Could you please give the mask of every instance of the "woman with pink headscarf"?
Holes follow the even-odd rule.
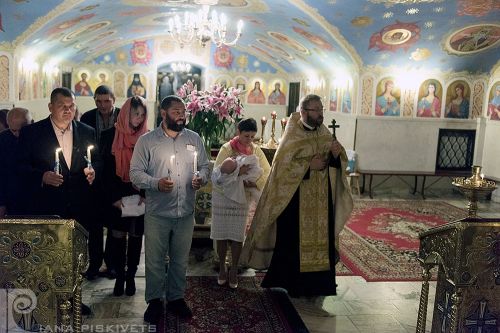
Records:
[[[113,292],[114,296],[121,296],[125,292],[129,297],[136,293],[135,276],[139,262],[142,244],[142,237],[144,233],[144,193],[133,186],[129,176],[130,163],[135,145],[139,137],[148,131],[147,124],[147,108],[145,99],[139,96],[128,98],[122,107],[114,127],[102,132],[101,137],[101,147],[104,163],[104,190],[111,211],[110,215],[111,235],[114,245],[112,258],[113,258],[117,276]]]

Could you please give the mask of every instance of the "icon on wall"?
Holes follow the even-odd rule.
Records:
[[[391,77],[387,77],[389,78],[382,79],[377,86],[377,96],[375,106],[375,115],[380,116],[400,116],[400,90],[395,87],[395,80]]]
[[[130,84],[127,91],[127,97],[139,96],[145,98],[146,98],[146,80],[145,78],[142,74],[134,73]]]
[[[260,104],[265,104],[265,97],[263,91],[261,87],[261,83],[258,79],[254,82],[254,86],[253,88],[249,93],[247,97],[247,103]]]
[[[419,90],[419,101],[417,107],[417,117],[425,117],[440,118],[441,114],[441,106],[442,88],[440,83],[436,80],[429,79],[423,82]]]
[[[465,119],[469,118],[470,98],[470,90],[469,86],[466,82],[462,80],[458,80],[449,85],[448,89],[447,89],[445,113],[445,118],[460,118]]]

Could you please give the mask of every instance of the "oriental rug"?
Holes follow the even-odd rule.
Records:
[[[187,276],[187,288],[185,296],[186,301],[193,311],[194,317],[189,320],[182,320],[167,311],[166,318],[160,323],[159,332],[219,333],[244,332],[252,333],[263,332],[309,332],[285,292],[278,289],[264,289],[260,288],[261,277],[239,277],[239,286],[235,291],[226,286],[218,286],[215,276]],[[165,330],[165,321],[167,325]]]
[[[419,248],[419,233],[444,224],[468,216],[466,211],[446,203],[438,201],[371,201],[357,200],[353,212],[348,222],[340,235],[340,248],[341,262],[355,275],[361,276],[368,281],[420,281],[422,270],[417,260]],[[338,275],[350,275],[341,273]]]

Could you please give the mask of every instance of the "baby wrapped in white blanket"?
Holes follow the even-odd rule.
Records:
[[[255,183],[259,177],[263,174],[263,169],[259,166],[259,161],[256,155],[238,155],[240,156],[227,158],[218,167],[214,168],[212,175],[212,182],[222,190],[225,197],[241,204],[247,203],[247,199],[245,193],[244,181],[249,181]],[[261,191],[259,191],[257,187],[247,187],[251,194],[251,199],[257,201],[259,199]],[[247,172],[248,173],[238,176],[240,168],[244,165],[250,166]]]

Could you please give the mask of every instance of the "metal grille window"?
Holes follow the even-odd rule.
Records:
[[[436,171],[468,171],[471,169],[473,161],[475,137],[475,130],[439,129],[439,135],[436,164]]]

